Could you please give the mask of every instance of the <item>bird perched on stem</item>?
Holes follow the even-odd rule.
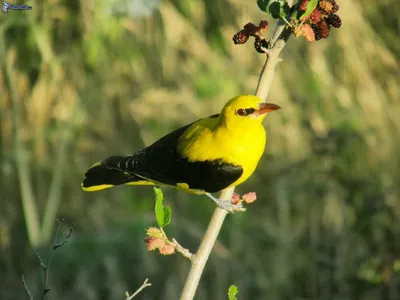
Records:
[[[210,194],[239,185],[248,179],[254,171],[264,151],[266,142],[266,133],[262,123],[266,114],[280,108],[278,105],[262,102],[261,98],[251,95],[240,95],[228,101],[220,113],[197,121],[171,132],[154,143],[130,156],[111,156],[95,164],[86,172],[85,177],[81,185],[84,191],[96,191],[112,187],[116,185],[162,185],[171,186],[198,194],[206,194],[222,208],[230,212],[237,211],[241,204],[233,204],[229,201],[218,199]]]

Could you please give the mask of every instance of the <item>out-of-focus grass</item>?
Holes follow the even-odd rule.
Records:
[[[73,239],[57,254],[51,279],[51,296],[58,299],[117,299],[149,277],[153,285],[143,293],[142,299],[177,299],[188,269],[188,263],[181,257],[161,257],[146,251],[142,240],[145,228],[154,223],[152,190],[146,187],[122,188],[91,194],[80,192],[80,181],[85,170],[95,161],[108,155],[130,153],[147,145],[174,128],[218,111],[227,99],[239,93],[253,93],[264,57],[254,52],[251,45],[233,46],[230,38],[244,23],[265,18],[252,1],[175,1],[163,1],[151,15],[130,17],[122,12],[110,14],[110,2],[64,1],[32,2],[33,10],[29,12],[12,12],[0,20],[0,201],[0,254],[1,299],[23,298],[18,275],[24,272],[33,289],[40,277],[33,250],[29,241],[22,207],[23,189],[31,190],[38,212],[38,231],[43,229],[44,212],[50,203],[52,212],[78,224]],[[279,104],[284,109],[269,116],[265,122],[269,135],[266,153],[254,177],[238,188],[238,192],[257,191],[259,199],[248,211],[228,218],[206,270],[197,299],[223,299],[230,284],[237,284],[242,299],[399,299],[399,221],[400,211],[399,198],[400,106],[399,25],[394,1],[339,1],[343,27],[339,30],[333,30],[329,39],[312,44],[292,39],[283,54],[268,101]],[[193,250],[197,248],[213,208],[209,200],[166,189],[166,200],[173,208],[171,235]],[[22,175],[15,162],[22,157],[27,171]],[[41,234],[38,243],[47,241],[48,236]],[[22,150],[16,152],[16,138]],[[15,86],[13,97],[10,86]]]

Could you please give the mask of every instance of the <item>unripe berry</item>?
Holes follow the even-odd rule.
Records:
[[[146,232],[147,236],[151,237],[156,238],[156,237],[163,238],[164,236],[162,232],[159,228],[153,227],[149,227],[151,228],[148,228]]]
[[[325,0],[318,2],[318,7],[326,14],[330,14],[332,10],[333,6],[333,4],[329,1]]]
[[[174,246],[169,244],[165,244],[164,246],[159,249],[159,253],[163,255],[171,255],[175,253],[175,248]]]
[[[237,204],[238,204],[241,198],[239,194],[234,193],[232,196],[232,198],[231,203],[236,205]]]
[[[256,201],[257,197],[255,192],[250,192],[242,196],[242,199],[247,203],[254,203],[252,202]]]
[[[312,24],[316,24],[320,22],[321,20],[321,16],[322,18],[320,11],[318,9],[314,9],[314,10],[309,17],[310,21]]]
[[[166,245],[165,241],[161,238],[146,237],[145,240],[145,241],[147,245],[147,249],[150,251],[163,247]]]
[[[299,5],[299,9],[302,11],[306,11],[307,7],[307,5],[309,2],[309,0],[302,0],[300,4]]]

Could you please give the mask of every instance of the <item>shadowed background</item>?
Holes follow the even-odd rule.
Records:
[[[0,18],[0,299],[26,299],[19,277],[23,272],[34,295],[41,289],[42,272],[37,263],[35,248],[46,258],[57,218],[65,218],[64,227],[76,222],[72,238],[55,254],[49,282],[51,290],[47,299],[124,299],[125,290],[135,291],[147,277],[153,285],[140,293],[139,299],[178,299],[189,269],[189,262],[180,255],[164,257],[147,250],[143,240],[146,228],[155,224],[153,190],[149,187],[120,187],[96,193],[82,193],[79,184],[86,169],[96,161],[113,154],[130,154],[172,130],[198,118],[218,112],[226,101],[237,94],[254,92],[264,56],[256,53],[250,43],[240,46],[233,45],[231,38],[246,22],[269,18],[256,7],[256,1],[191,0],[65,1],[27,1],[33,11],[11,11]],[[292,37],[282,55],[268,100],[283,109],[266,117],[265,124],[269,135],[266,152],[254,176],[236,190],[240,193],[256,191],[259,199],[245,212],[228,217],[203,275],[196,299],[225,299],[230,283],[239,286],[239,299],[356,299],[371,300],[400,298],[400,137],[400,27],[397,1],[338,0],[343,27],[332,31],[328,39],[311,44]],[[172,207],[172,224],[166,229],[168,234],[193,251],[197,249],[215,205],[205,198],[165,188],[166,204]]]

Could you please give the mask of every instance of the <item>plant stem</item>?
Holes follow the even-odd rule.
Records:
[[[216,208],[208,226],[207,230],[204,236],[197,253],[193,256],[192,261],[191,269],[185,283],[185,285],[180,297],[180,300],[191,300],[194,298],[203,270],[220,231],[228,211],[218,208]],[[287,40],[291,34],[290,30],[285,30],[285,24],[283,21],[279,21],[275,29],[271,42],[273,46],[271,50],[267,56],[266,61],[260,74],[259,80],[255,94],[261,99],[265,100],[267,97],[271,86],[276,65],[279,61],[279,55],[286,44]],[[234,188],[230,188],[221,192],[220,199],[230,201],[234,192]],[[293,2],[292,0],[287,0],[288,4],[291,6]]]
[[[27,295],[29,300],[33,300],[33,297],[27,285],[23,274],[21,278],[21,283],[23,284],[24,288],[25,291]]]
[[[63,174],[63,169],[62,168],[68,155],[68,149],[70,144],[72,140],[73,132],[73,126],[75,119],[77,109],[76,108],[77,104],[75,104],[74,111],[69,124],[65,126],[61,141],[60,148],[58,152],[56,163],[54,167],[52,180],[50,186],[45,208],[44,213],[43,222],[41,232],[41,244],[46,245],[50,241],[53,231],[53,226],[59,207],[60,206]]]
[[[14,150],[17,174],[19,181],[22,205],[29,240],[31,245],[35,248],[39,246],[40,240],[40,226],[38,209],[34,195],[30,178],[31,170],[30,172],[28,157],[28,153],[24,148],[23,143],[21,140],[20,132],[21,106],[17,98],[17,94],[15,85],[16,77],[13,64],[15,59],[15,49],[9,51],[10,52],[8,56],[4,58],[6,67],[6,72],[9,86],[12,109],[12,116],[14,140]],[[5,49],[1,51],[4,55],[6,53]]]
[[[269,57],[267,59],[263,68],[263,71],[260,76],[258,86],[255,94],[261,99],[265,101],[271,87],[275,68],[277,64],[280,60],[279,55],[286,43],[284,40],[280,39],[274,44],[274,46],[269,53]]]
[[[286,42],[292,32],[289,30],[285,30],[285,22],[279,21],[274,31],[273,37],[271,38],[271,42],[273,46],[268,55],[259,77],[259,79],[256,90],[256,96],[265,101],[269,93],[272,83],[275,68],[277,64],[280,60],[279,55],[282,50],[286,44]]]

